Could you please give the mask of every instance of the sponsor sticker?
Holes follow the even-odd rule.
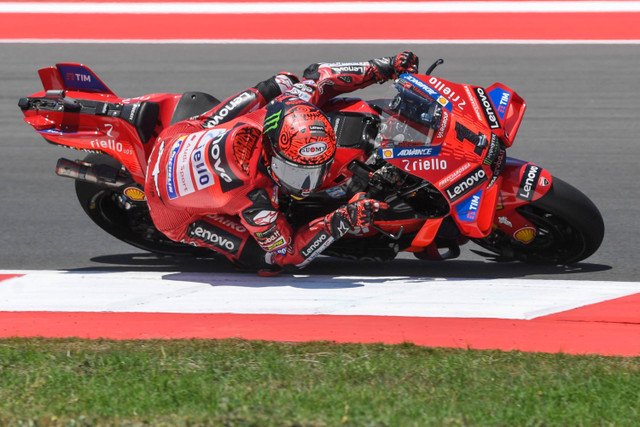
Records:
[[[274,222],[278,215],[278,211],[272,210],[262,210],[253,216],[252,220],[255,225],[260,226],[266,225]]]
[[[450,112],[452,111],[452,103],[448,101],[446,97],[439,92],[428,84],[410,74],[403,74],[401,77],[408,82],[412,84],[423,92],[431,98],[438,102],[444,108]]]
[[[204,221],[198,221],[190,225],[187,235],[192,238],[199,240],[207,244],[219,249],[223,252],[228,253],[233,255],[237,255],[242,244],[242,239],[224,230]]]
[[[367,68],[371,65],[367,62],[357,62],[349,63],[337,62],[332,63],[326,63],[320,64],[320,67],[329,67],[334,74],[339,74],[346,73],[358,75],[365,75]]]
[[[511,96],[511,93],[504,90],[500,88],[495,88],[489,92],[489,96],[491,100],[496,107],[497,113],[500,117],[500,118],[504,120],[507,111]]]
[[[197,145],[193,150],[191,154],[191,166],[194,177],[196,187],[199,190],[212,186],[215,182],[214,176],[209,169],[206,162],[206,154],[207,156],[206,148],[207,144],[210,140],[211,134],[206,137],[202,137],[199,141]],[[220,130],[214,130],[220,132],[220,137],[224,132]]]
[[[315,157],[320,155],[327,151],[328,146],[325,142],[317,141],[319,142],[314,142],[303,146],[298,150],[298,154],[303,157]]]
[[[125,196],[134,201],[142,201],[146,200],[145,194],[144,193],[141,189],[134,187],[127,187],[123,192]]]
[[[498,219],[499,224],[502,224],[508,227],[513,228],[513,225],[511,221],[505,216],[499,216]]]
[[[464,97],[457,93],[453,87],[453,86],[449,87],[450,83],[441,80],[436,77],[431,76],[429,79],[429,84],[433,86],[442,96],[446,97],[450,103],[455,104],[462,111],[466,105],[466,101]]]
[[[366,65],[348,64],[342,64],[344,65],[332,66],[331,71],[335,74],[341,74],[346,73],[358,75],[364,75],[366,71]]]
[[[215,214],[211,215],[206,216],[214,221],[215,221],[239,233],[244,233],[248,230],[241,223],[235,220],[228,216],[220,214]]]
[[[74,65],[66,64],[68,65],[59,64],[57,67],[67,89],[78,89],[101,92],[109,92],[108,88],[94,76],[83,66]]]
[[[223,131],[220,135],[213,130],[204,135],[198,147],[204,144],[209,144],[208,154],[210,163],[214,173],[220,178],[218,181],[222,192],[227,192],[242,186],[243,182],[234,174],[227,160],[226,151],[226,145],[228,138],[229,132]]]
[[[383,159],[398,158],[428,157],[433,157],[438,156],[440,152],[441,146],[435,146],[431,147],[418,147],[402,148],[404,147],[391,148],[379,149],[379,153]]]
[[[437,183],[438,188],[442,188],[446,186],[448,184],[459,178],[461,175],[471,167],[471,163],[467,162],[461,166],[452,173],[441,180]]]
[[[445,111],[443,111],[443,113],[439,129],[438,128],[437,139],[441,139],[445,136],[449,119],[449,114]]]
[[[477,101],[476,102],[476,97],[473,96],[469,87],[470,86],[464,85],[464,89],[473,109],[476,116],[479,121],[482,121],[482,117],[480,111],[480,107]]]
[[[280,238],[268,246],[264,248],[267,252],[270,252],[277,251],[283,248],[287,245],[286,241],[284,237],[280,237]]]
[[[498,138],[496,134],[492,133],[489,145],[489,149],[488,149],[482,164],[489,165],[494,163],[500,153],[500,143]]]
[[[520,183],[518,192],[516,193],[516,197],[522,200],[527,201],[531,201],[535,193],[539,180],[541,171],[540,167],[532,164],[529,164],[524,168],[524,172]]]
[[[334,238],[330,235],[324,231],[319,232],[313,240],[300,251],[301,255],[306,259],[303,262],[297,265],[298,267],[302,267],[308,264],[314,259],[321,254],[324,249],[331,245],[334,240]]]
[[[469,197],[461,202],[456,206],[456,210],[458,214],[459,220],[467,222],[472,222],[476,220],[478,211],[480,204],[482,196],[483,190],[479,190],[479,191]]]
[[[478,167],[445,189],[445,194],[450,200],[452,202],[459,199],[487,180],[488,178],[485,172],[481,167]]]
[[[287,242],[284,237],[281,233],[279,229],[274,225],[267,230],[263,232],[259,232],[255,233],[256,240],[263,249],[268,252],[272,252],[280,250],[287,246]]]
[[[536,236],[536,229],[532,227],[524,227],[517,230],[513,235],[514,239],[522,243],[527,244],[531,243]]]
[[[479,101],[481,105],[484,116],[491,129],[496,129],[501,128],[497,118],[495,110],[486,93],[483,88],[477,87],[474,90]]]
[[[216,126],[226,120],[230,113],[236,111],[234,110],[240,111],[254,100],[257,95],[251,91],[246,90],[228,102],[223,107],[219,108],[213,116],[208,117],[206,121],[201,125],[206,128],[211,128]]]
[[[402,159],[401,162],[403,170],[408,172],[431,171],[448,170],[448,164],[446,159],[433,158],[415,159]]]
[[[169,159],[167,163],[167,175],[166,186],[168,195],[170,199],[174,199],[178,197],[178,195],[175,184],[175,171],[176,159],[179,151],[186,137],[182,137],[175,141],[170,150]]]
[[[195,134],[188,137],[185,142],[183,147],[178,156],[176,162],[176,182],[178,194],[181,196],[194,192],[195,188],[192,178],[190,160],[192,151],[197,143],[198,134]]]

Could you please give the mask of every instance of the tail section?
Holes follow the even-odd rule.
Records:
[[[114,96],[116,95],[85,65],[76,63],[60,63],[53,67],[43,68],[38,71],[41,80],[44,87],[45,91],[54,90],[66,90],[81,91],[95,93],[101,93]]]

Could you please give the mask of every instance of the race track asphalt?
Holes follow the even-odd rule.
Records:
[[[471,243],[459,259],[440,263],[417,261],[406,255],[385,266],[322,258],[306,269],[307,274],[412,275],[443,277],[521,278],[622,281],[638,281],[640,224],[639,178],[640,148],[637,135],[640,131],[640,46],[636,45],[309,45],[53,44],[0,44],[0,224],[0,269],[40,270],[45,269],[121,271],[131,270],[232,272],[231,267],[202,261],[167,258],[160,259],[129,246],[104,233],[85,216],[76,200],[73,181],[54,176],[55,163],[59,157],[82,158],[83,153],[50,146],[24,122],[16,101],[21,97],[42,90],[36,69],[62,62],[87,63],[114,92],[126,98],[156,92],[206,91],[222,99],[284,69],[300,74],[308,64],[319,61],[365,60],[410,49],[420,55],[422,71],[434,60],[444,57],[445,63],[434,74],[449,80],[488,86],[497,80],[515,89],[528,102],[528,110],[510,155],[539,164],[586,193],[602,211],[606,226],[605,240],[599,251],[587,260],[569,268],[488,262],[470,251]],[[359,92],[362,97],[384,95],[384,87],[378,86]]]

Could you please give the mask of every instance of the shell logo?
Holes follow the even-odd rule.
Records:
[[[147,200],[143,191],[137,188],[133,187],[129,187],[124,190],[124,195],[128,197],[130,200],[137,201],[142,201]]]
[[[536,229],[532,227],[523,227],[516,231],[513,235],[514,238],[520,242],[526,244],[530,243],[535,237],[536,235]]]
[[[382,155],[383,153],[383,158],[393,158],[393,150],[389,149],[384,149]]]

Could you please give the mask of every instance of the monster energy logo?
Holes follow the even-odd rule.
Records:
[[[264,128],[263,132],[265,132],[265,133],[269,131],[277,128],[282,112],[282,110],[278,111],[279,112],[274,113],[266,118],[264,124]]]

